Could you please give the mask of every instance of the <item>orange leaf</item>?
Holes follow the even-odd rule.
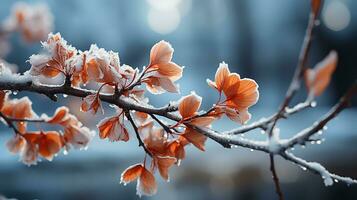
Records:
[[[314,95],[314,96],[318,96],[321,95],[328,85],[331,79],[331,77],[336,68],[338,59],[338,55],[335,51],[331,51],[327,57],[326,57],[320,62],[316,65],[314,69],[307,69],[305,73],[305,81],[308,91]]]
[[[164,135],[164,130],[161,128],[151,128],[151,129],[148,135],[144,140],[144,142],[148,150],[153,154],[163,154],[167,152],[166,139],[166,138]],[[148,129],[149,128],[152,127],[150,122]]]
[[[123,183],[125,185],[137,179],[141,174],[144,168],[142,164],[137,164],[129,167],[122,173],[120,183]]]
[[[175,63],[171,62],[167,62],[169,63],[161,63],[157,65],[156,65],[158,69],[157,70],[158,74],[159,72],[162,76],[170,78],[173,81],[175,81],[181,78],[182,76],[183,69]]]
[[[183,135],[181,136],[187,139],[187,140],[195,146],[202,151],[205,151],[205,143],[207,139],[208,138],[204,135],[190,128],[186,128],[186,129]]]
[[[142,170],[139,180],[138,178],[137,193],[140,196],[145,195],[149,196],[154,195],[157,191],[157,185],[155,179],[155,178],[152,173],[145,168],[142,168]]]
[[[37,163],[38,157],[38,149],[35,145],[31,143],[27,143],[24,147],[24,148],[21,153],[21,161],[27,165],[35,165]]]
[[[57,63],[53,61],[49,61],[48,64],[41,69],[41,74],[45,76],[46,77],[52,78],[57,76],[60,72],[61,74],[61,70],[59,70],[59,66],[58,63]]]
[[[250,120],[251,116],[251,115],[248,111],[248,109],[238,109],[227,107],[224,110],[227,117],[231,120],[237,122],[241,124],[245,124],[246,122]]]
[[[39,143],[38,142],[38,141],[41,136],[40,132],[28,132],[22,135],[26,140],[26,142],[33,144]]]
[[[214,117],[199,117],[195,118],[191,120],[190,120],[189,124],[197,126],[206,127],[210,125],[216,118]]]
[[[227,64],[223,62],[223,63],[220,64],[215,75],[215,81],[217,88],[220,92],[222,91],[226,81],[230,73],[229,69]]]
[[[53,117],[46,121],[49,123],[56,124],[57,124],[62,122],[66,120],[68,116],[69,111],[67,107],[63,106],[58,108],[57,108],[53,116]]]
[[[185,158],[185,154],[184,143],[183,145],[180,141],[176,140],[172,142],[168,145],[168,147],[169,155],[174,157],[178,160],[176,161],[183,160]]]
[[[31,100],[27,97],[23,97],[23,98],[17,100],[17,99],[12,100],[15,104],[14,108],[13,106],[12,114],[11,116],[15,118],[21,119],[30,118],[33,116],[32,104]]]
[[[24,138],[18,134],[17,134],[7,142],[6,145],[8,149],[11,153],[16,153],[20,152],[23,147],[24,147],[26,142]]]
[[[313,12],[316,17],[319,12],[323,3],[321,2],[324,0],[311,0],[311,4],[312,12]]]
[[[228,104],[233,103],[235,108],[240,109],[246,109],[253,105],[257,102],[259,98],[258,85],[254,80],[245,78],[241,79],[239,87],[237,91],[236,90],[236,94],[232,95],[232,98],[226,103],[230,106],[232,106],[232,104],[230,105]]]
[[[87,78],[91,79],[92,80],[98,80],[102,79],[104,75],[96,60],[95,59],[91,59],[87,64],[86,67],[87,75],[86,73]]]
[[[6,99],[6,92],[2,90],[0,90],[0,111],[3,107]]]
[[[99,122],[98,125],[97,124],[100,133],[99,134],[101,139],[108,138],[109,138],[110,141],[120,141],[118,140],[127,141],[129,140],[129,134],[122,122],[120,122],[119,116],[115,116],[115,117],[106,118]]]
[[[226,63],[222,62],[219,66],[216,72],[215,77],[215,82],[212,81],[208,79],[207,80],[208,85],[216,89],[221,93],[230,73],[228,66]]]
[[[142,82],[145,82],[148,90],[150,92],[153,94],[160,94],[166,91],[174,93],[178,93],[178,90],[179,92],[178,86],[176,86],[172,80],[166,77],[159,77],[151,76],[147,78]]]
[[[92,114],[96,114],[99,108],[103,114],[103,110],[102,108],[100,99],[98,94],[92,94],[87,96],[83,99],[83,101],[81,106],[81,110],[85,112],[90,111],[91,111]]]
[[[172,157],[155,157],[156,164],[158,168],[160,174],[164,180],[169,181],[169,177],[168,172],[169,168],[177,162],[176,158]]]
[[[99,122],[97,126],[99,130],[99,135],[101,139],[103,139],[107,138],[109,134],[113,131],[113,127],[115,126],[115,123],[117,123],[118,119],[117,117],[112,117],[114,118],[107,118]]]
[[[240,82],[241,82],[239,74],[235,73],[231,73],[226,79],[224,83],[223,88],[222,88],[225,95],[226,95],[227,99],[230,99],[234,97],[238,92],[240,86]]]
[[[173,52],[174,51],[171,45],[167,42],[162,40],[154,45],[151,50],[150,55],[150,65],[153,65],[161,63],[166,63],[170,62],[172,58]]]
[[[185,119],[194,116],[198,110],[201,104],[202,98],[194,93],[190,93],[192,94],[182,97],[179,103],[178,109],[180,114],[184,120]]]
[[[178,86],[174,84],[174,83],[171,79],[164,77],[160,77],[158,78],[159,84],[159,86],[163,89],[169,92],[174,93],[178,93],[179,91],[179,90]]]
[[[39,148],[39,154],[48,160],[52,160],[52,159],[54,155],[55,154],[59,152],[62,146],[61,138],[58,132],[54,131],[50,131],[46,132],[43,132],[38,142]]]

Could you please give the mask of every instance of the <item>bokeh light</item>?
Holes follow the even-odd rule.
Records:
[[[177,8],[171,8],[167,10],[158,10],[154,8],[151,8],[148,14],[148,23],[151,29],[156,32],[162,34],[168,34],[176,30],[180,23],[181,19],[180,13],[179,12]]]
[[[147,1],[151,7],[155,8],[157,10],[166,11],[175,8],[180,4],[181,0],[147,0]]]
[[[171,1],[165,0],[147,0],[149,6],[148,19],[148,24],[151,30],[157,33],[162,34],[167,34],[171,33],[177,29],[181,21],[183,15],[187,14],[190,6],[190,1],[184,0],[169,0]]]
[[[340,31],[344,29],[350,24],[351,18],[351,14],[349,9],[346,5],[346,4],[341,1],[339,1],[335,0],[328,3],[323,13],[323,21],[326,26],[330,29],[334,31]]]

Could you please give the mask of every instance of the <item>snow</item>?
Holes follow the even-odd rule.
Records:
[[[281,142],[279,137],[280,133],[280,129],[278,128],[274,128],[272,132],[272,136],[270,138],[268,142],[268,147],[270,152],[274,153],[278,153],[280,151],[281,147]]]
[[[286,153],[289,157],[293,159],[298,164],[302,167],[306,168],[312,171],[319,173],[324,181],[325,186],[329,186],[333,185],[334,181],[333,182],[332,174],[323,167],[320,163],[314,162],[309,162],[303,159],[297,157],[290,153]]]
[[[23,83],[30,82],[32,81],[32,77],[29,73],[29,71],[26,71],[23,75],[15,73],[14,73],[7,67],[2,63],[0,63],[0,82],[11,83]]]
[[[332,178],[331,177],[330,173],[320,164],[316,162],[308,162],[309,166],[319,172],[322,177],[324,181],[325,186],[330,186],[334,184],[332,183],[334,183]]]
[[[258,141],[245,138],[240,136],[231,135],[227,135],[217,134],[221,137],[222,137],[232,144],[234,144],[240,146],[252,148],[256,149],[267,148],[268,148],[269,142],[267,141]]]

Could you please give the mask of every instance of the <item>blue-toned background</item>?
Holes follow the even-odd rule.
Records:
[[[309,0],[138,0],[124,1],[107,0],[99,1],[75,0],[26,1],[31,3],[47,2],[55,18],[55,32],[60,32],[67,41],[78,49],[85,50],[93,43],[108,50],[118,51],[122,63],[141,68],[147,64],[151,45],[162,39],[169,41],[175,49],[174,61],[179,64],[185,66],[184,76],[179,82],[182,96],[194,90],[203,97],[203,109],[207,109],[218,98],[216,93],[206,85],[206,78],[213,78],[219,63],[223,61],[228,63],[231,71],[240,73],[242,77],[254,78],[260,84],[260,102],[250,110],[254,120],[272,114],[281,102],[294,71],[308,18],[309,8]],[[6,150],[5,143],[12,133],[2,125],[0,137],[0,194],[19,199],[131,199],[138,198],[135,194],[135,183],[124,186],[119,184],[120,174],[127,166],[141,161],[143,154],[136,141],[112,143],[95,138],[87,151],[71,151],[69,155],[60,155],[51,162],[45,161],[31,167],[25,166]],[[188,157],[180,167],[174,167],[171,171],[171,179],[169,183],[163,183],[160,179],[158,194],[150,199],[276,199],[269,167],[268,155],[240,148],[228,150],[208,140],[207,150],[203,153],[192,147],[188,148]],[[339,64],[329,88],[318,100],[317,109],[303,112],[286,121],[282,120],[280,124],[282,137],[287,137],[310,124],[329,109],[357,77],[356,57],[357,53],[357,2],[353,0],[326,0],[322,12],[321,19],[314,35],[311,55],[309,61],[311,66],[323,58],[332,48],[339,52]],[[295,149],[295,153],[309,160],[319,161],[333,172],[357,178],[357,132],[354,126],[357,118],[357,110],[355,106],[346,110],[330,124],[321,137],[326,140],[320,145],[307,145],[305,149],[299,148]],[[287,199],[357,199],[357,187],[338,183],[326,189],[320,177],[305,171],[278,158],[278,172]],[[17,34],[10,39],[14,49],[5,59],[20,66],[20,72],[29,69],[28,57],[40,50],[40,44],[25,44]],[[39,95],[21,93],[16,96],[30,95],[37,113],[52,113],[58,105]],[[166,94],[158,96],[149,95],[151,103],[158,106],[179,98],[179,94]],[[0,0],[0,21],[9,15],[11,7],[16,1],[10,0]],[[71,107],[72,111],[83,117],[79,110],[80,102],[75,98],[65,98],[63,102]],[[224,119],[213,127],[218,130],[227,130],[238,125]],[[105,116],[97,115],[95,119],[86,119],[86,124],[94,128],[97,121]],[[265,139],[257,130],[251,137]],[[304,99],[306,93],[302,92],[294,102]]]

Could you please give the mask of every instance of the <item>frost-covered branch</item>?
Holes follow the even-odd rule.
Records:
[[[292,154],[292,153],[285,152],[280,154],[283,158],[296,164],[302,168],[302,169],[306,170],[306,169],[321,176],[324,181],[325,186],[331,186],[335,182],[340,182],[348,184],[346,185],[357,184],[357,180],[347,177],[340,176],[329,172],[329,171],[319,163],[315,162],[309,162]]]
[[[311,45],[312,36],[313,32],[320,9],[322,4],[321,0],[311,0],[311,10],[305,35],[298,59],[298,63],[296,69],[290,84],[288,88],[283,102],[280,106],[279,110],[277,114],[274,118],[273,123],[268,131],[268,134],[271,135],[273,130],[275,127],[278,120],[283,117],[284,110],[289,106],[290,101],[291,101],[295,94],[300,88],[301,83],[300,82],[304,75],[305,70],[307,66],[308,57]]]
[[[343,96],[342,96],[337,104],[331,108],[331,110],[327,113],[318,121],[314,122],[312,126],[307,128],[296,134],[291,138],[286,141],[284,141],[282,145],[284,147],[280,150],[284,151],[287,149],[291,148],[295,145],[300,144],[304,145],[303,144],[310,139],[310,137],[319,131],[324,129],[325,125],[331,120],[335,118],[342,110],[350,105],[352,97],[357,93],[357,81],[356,81]]]
[[[226,134],[235,135],[242,134],[254,129],[259,128],[264,129],[262,130],[267,130],[269,124],[273,122],[277,116],[278,114],[276,113],[266,118],[263,118],[257,121],[251,123],[247,125],[243,125],[242,127],[229,131],[223,132]],[[316,103],[312,101],[308,100],[307,100],[303,102],[295,105],[294,107],[285,109],[282,115],[282,118],[288,118],[289,116],[299,112],[305,109],[310,107],[314,107]]]

